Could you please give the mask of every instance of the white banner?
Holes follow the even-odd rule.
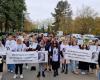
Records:
[[[8,54],[7,53],[6,51],[2,51],[2,53],[0,50],[0,56]]]
[[[15,64],[28,63],[44,63],[48,62],[48,52],[46,51],[41,51],[35,52],[37,51],[33,51],[31,52],[11,52],[7,53],[7,57],[6,62],[8,64]]]
[[[73,49],[67,49],[65,53],[65,59],[68,59],[72,60],[81,61],[93,63],[97,63],[98,59],[98,56],[99,52],[93,51],[95,52],[87,50]]]

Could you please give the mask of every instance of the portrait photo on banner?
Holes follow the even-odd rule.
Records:
[[[44,62],[45,60],[45,53],[41,51],[42,52],[38,52],[38,61],[40,62]]]

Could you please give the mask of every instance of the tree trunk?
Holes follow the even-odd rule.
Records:
[[[6,18],[5,25],[5,32],[8,32],[8,20]]]
[[[0,31],[2,32],[3,31],[2,22],[0,22]]]

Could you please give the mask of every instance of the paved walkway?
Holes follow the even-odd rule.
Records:
[[[36,75],[37,75],[37,71],[32,71],[24,69],[24,79],[14,79],[17,80],[97,80],[96,75],[95,74],[81,75],[76,75],[69,72],[67,75],[63,74],[59,72],[59,76],[54,78],[53,76],[53,72],[50,72],[46,71],[46,77],[44,78],[40,77],[42,78],[37,78]],[[13,77],[14,74],[12,73],[7,73],[5,70],[5,75],[3,80],[14,80]]]

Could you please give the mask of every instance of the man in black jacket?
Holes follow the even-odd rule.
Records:
[[[98,73],[98,80],[100,80],[100,51],[99,53],[98,60],[98,64],[97,69],[99,70]]]
[[[3,69],[3,60],[1,56],[0,57],[0,80],[2,79],[2,75]]]

